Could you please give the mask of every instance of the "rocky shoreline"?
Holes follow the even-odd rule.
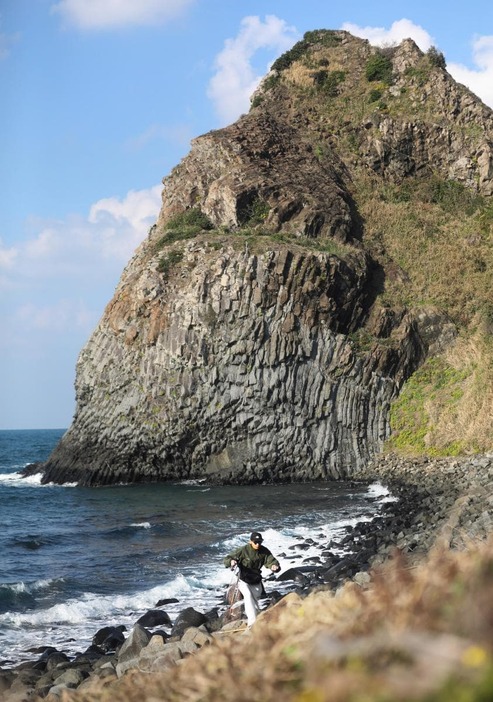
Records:
[[[278,576],[279,590],[272,589],[273,581],[269,583],[267,606],[279,600],[288,592],[294,591],[303,597],[318,589],[336,590],[348,578],[364,587],[369,581],[368,570],[389,558],[397,547],[411,559],[420,559],[436,546],[462,548],[469,540],[484,539],[493,529],[493,454],[466,458],[406,459],[393,455],[382,455],[353,477],[358,481],[378,480],[389,488],[397,500],[387,502],[380,516],[347,529],[346,535],[339,542],[317,543],[317,535],[299,544],[300,566],[291,568]],[[165,610],[169,601],[164,600],[137,621],[129,633],[122,627],[106,627],[95,633],[91,646],[72,658],[50,646],[31,651],[38,656],[35,660],[16,665],[6,662],[0,665],[0,699],[12,702],[40,699],[57,700],[64,690],[89,685],[98,680],[108,685],[132,669],[151,672],[170,667],[212,641],[244,628],[244,622],[236,620],[224,601],[211,611],[203,613],[191,607],[183,608],[173,623]],[[314,543],[319,547],[320,557],[308,563],[302,559],[303,549]],[[342,546],[349,554],[341,557],[335,552]]]

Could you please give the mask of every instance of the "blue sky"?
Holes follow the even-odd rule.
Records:
[[[187,154],[191,138],[234,121],[249,105],[249,95],[274,59],[309,30],[344,28],[377,44],[390,44],[411,36],[424,51],[432,44],[445,54],[449,71],[493,108],[493,3],[489,0],[461,3],[448,0],[330,2],[326,0],[101,0],[0,0],[0,285],[0,429],[69,427],[75,407],[73,386],[77,356],[96,325],[128,260],[155,220],[160,206],[161,180]]]

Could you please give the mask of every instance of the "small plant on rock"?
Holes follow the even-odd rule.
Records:
[[[173,266],[181,262],[183,258],[183,252],[178,250],[171,250],[165,255],[160,258],[157,269],[166,279]]]
[[[432,46],[428,50],[425,54],[429,62],[432,66],[437,67],[444,69],[446,68],[446,62],[444,54],[436,49],[436,47]]]
[[[369,95],[368,100],[369,103],[373,103],[379,101],[382,96],[382,90],[377,88],[376,89],[372,89]]]
[[[156,243],[157,251],[166,245],[180,240],[192,238],[202,231],[208,231],[212,229],[213,225],[207,216],[198,207],[185,210],[171,218],[166,225],[165,233]]]
[[[337,70],[331,71],[323,70],[319,70],[312,75],[316,88],[325,94],[330,97],[336,97],[339,92],[339,84],[345,80],[345,72]]]
[[[366,66],[365,73],[367,80],[371,82],[380,81],[388,85],[392,84],[392,79],[393,67],[391,59],[383,51],[379,51],[369,58]]]

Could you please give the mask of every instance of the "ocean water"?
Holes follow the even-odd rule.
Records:
[[[99,627],[124,624],[128,628],[160,599],[177,598],[180,602],[164,607],[172,619],[185,607],[192,606],[204,612],[219,605],[233,574],[223,566],[222,559],[232,549],[246,542],[252,529],[264,533],[265,545],[277,556],[284,570],[320,553],[319,544],[301,552],[293,548],[308,536],[323,546],[345,534],[345,527],[374,518],[391,497],[383,486],[336,482],[326,482],[273,486],[210,486],[203,482],[193,482],[89,488],[40,484],[39,475],[24,479],[17,474],[27,463],[46,460],[64,430],[0,431],[0,661],[18,662],[36,657],[27,649],[48,644],[72,654],[86,649]],[[265,589],[279,588],[274,579],[267,581]]]

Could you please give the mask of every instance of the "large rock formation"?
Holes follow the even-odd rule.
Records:
[[[388,273],[365,247],[365,227],[353,200],[353,174],[366,170],[391,180],[439,173],[490,195],[493,189],[492,112],[408,40],[390,53],[394,79],[377,85],[386,106],[376,108],[367,97],[374,85],[365,76],[365,64],[378,53],[366,42],[343,32],[314,32],[267,77],[254,98],[251,112],[233,125],[195,139],[190,153],[164,181],[163,204],[159,219],[126,268],[114,296],[77,363],[77,411],[72,425],[45,466],[44,481],[101,484],[204,477],[222,481],[277,481],[349,476],[379,450],[388,433],[388,404],[429,351],[451,340],[454,330],[438,310],[382,306],[378,300]]]

